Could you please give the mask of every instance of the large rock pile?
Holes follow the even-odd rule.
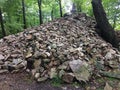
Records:
[[[17,72],[23,70],[25,70],[33,75],[35,79],[39,82],[49,79],[56,78],[54,77],[58,76],[66,82],[70,83],[74,81],[74,80],[83,81],[88,81],[92,78],[99,77],[103,75],[108,76],[112,76],[120,79],[120,66],[119,61],[120,63],[120,54],[118,50],[114,48],[108,43],[106,42],[100,37],[98,35],[95,31],[95,21],[89,17],[88,17],[84,14],[77,14],[75,15],[68,16],[62,18],[34,28],[25,30],[26,31],[13,35],[7,36],[0,40],[0,73]]]

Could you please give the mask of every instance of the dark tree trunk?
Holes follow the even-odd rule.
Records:
[[[93,11],[97,24],[97,26],[100,31],[100,33],[99,33],[103,39],[107,41],[113,45],[113,46],[118,48],[118,44],[115,34],[115,32],[111,25],[110,25],[106,16],[106,14],[102,5],[102,0],[92,0],[92,3]]]
[[[25,8],[25,4],[24,0],[22,0],[22,7],[23,15],[23,19],[24,29],[28,28],[27,27],[26,22],[26,17]]]
[[[52,7],[51,14],[51,18],[53,21],[53,9]]]
[[[62,9],[61,0],[59,0],[59,4],[60,16],[60,17],[64,16],[62,14]]]
[[[42,15],[42,9],[41,8],[42,0],[38,0],[39,13],[39,20],[40,24],[43,24]]]
[[[116,21],[117,17],[115,13],[113,21],[113,29],[115,29],[116,25]]]
[[[2,12],[1,7],[0,10],[0,20],[2,32],[3,37],[7,35],[6,34],[3,21]]]

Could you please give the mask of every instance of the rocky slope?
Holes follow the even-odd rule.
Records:
[[[86,82],[87,81],[93,80],[97,77],[105,76],[120,79],[120,54],[118,50],[114,48],[110,44],[106,42],[100,37],[98,35],[95,31],[95,21],[91,18],[82,13],[83,14],[77,14],[61,18],[62,19],[55,20],[46,24],[41,25],[41,26],[28,29],[23,32],[13,35],[7,36],[0,40],[0,73],[11,73],[18,72],[24,70],[25,70],[34,76],[35,79],[39,82],[44,81],[48,79],[52,79],[58,77],[62,79],[64,81],[68,83],[72,83],[76,80],[81,82],[82,81]]]

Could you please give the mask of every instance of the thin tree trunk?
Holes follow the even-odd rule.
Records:
[[[51,14],[51,18],[53,21],[53,9],[52,7]]]
[[[115,34],[115,32],[111,25],[110,25],[106,16],[106,14],[102,5],[102,0],[92,0],[92,3],[93,11],[97,24],[98,29],[99,27],[101,37],[113,45],[113,46],[118,48],[118,44]]]
[[[24,0],[22,0],[22,5],[23,17],[23,21],[24,27],[22,28],[26,29],[27,28],[26,21],[26,17],[25,8],[25,4]]]
[[[116,21],[117,17],[115,14],[113,21],[113,29],[115,29],[116,25]]]
[[[1,7],[0,10],[0,20],[2,32],[3,37],[7,35],[6,34],[3,21],[2,12]]]
[[[60,17],[64,16],[62,14],[62,9],[61,0],[59,0],[59,4],[60,16]]]
[[[38,0],[39,13],[39,20],[40,24],[43,24],[42,15],[42,9],[41,8],[42,0]]]

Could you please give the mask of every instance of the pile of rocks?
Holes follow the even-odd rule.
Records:
[[[99,76],[99,77],[103,75],[108,76],[112,74],[110,73],[113,73],[115,78],[120,78],[118,74],[119,71],[120,73],[120,54],[118,50],[114,48],[108,43],[106,42],[100,37],[98,35],[95,31],[95,21],[91,18],[86,16],[85,14],[81,13],[82,14],[77,14],[61,18],[62,19],[55,20],[46,24],[41,25],[41,26],[28,29],[23,32],[13,35],[7,36],[0,40],[0,73],[19,72],[17,71],[25,70],[33,75],[35,79],[39,82],[49,79],[56,78],[54,77],[58,76],[64,81],[68,83],[72,83],[74,80],[83,81],[89,81],[92,77],[92,79]]]

